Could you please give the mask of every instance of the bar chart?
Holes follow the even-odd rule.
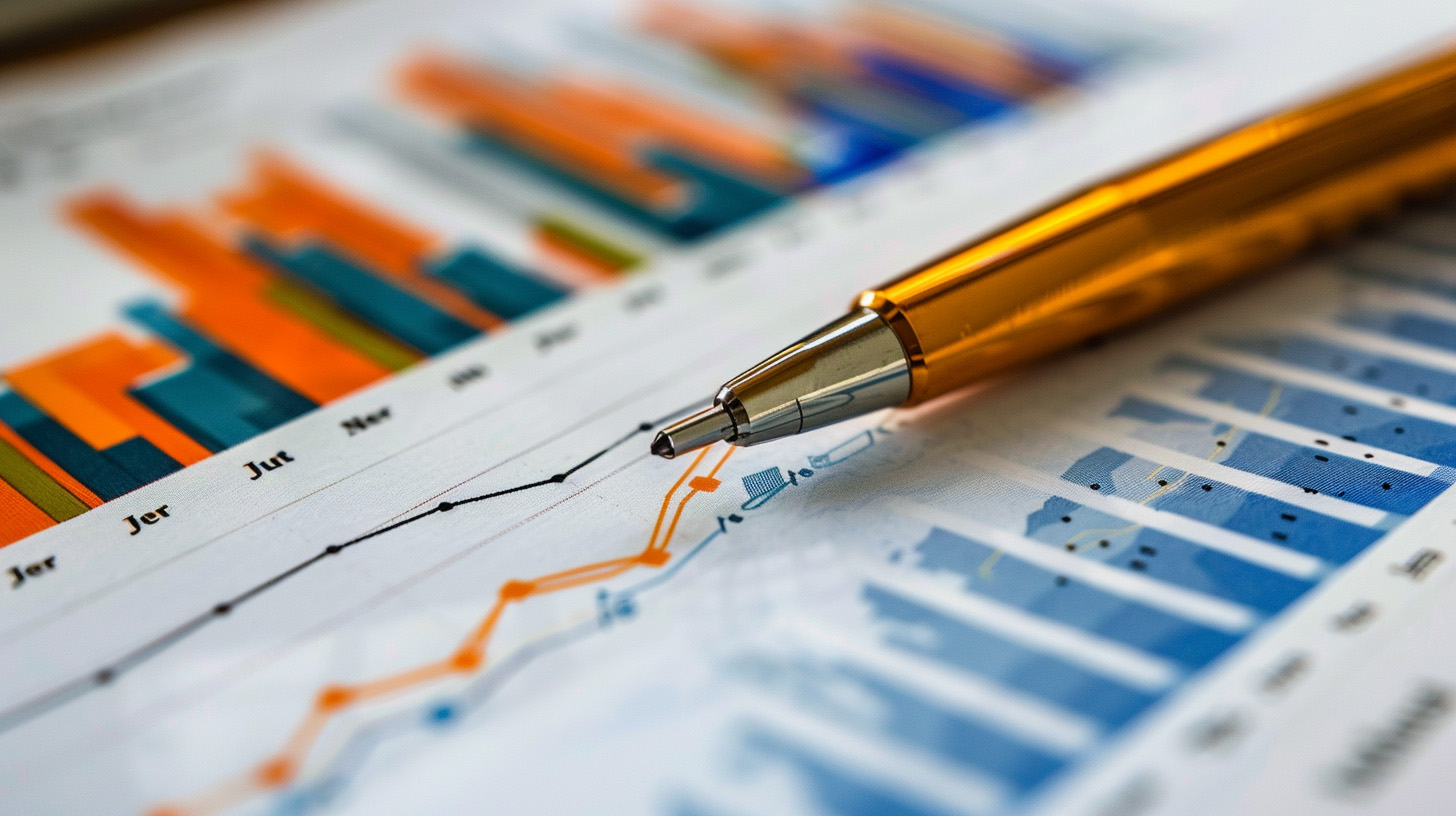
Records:
[[[565,33],[581,63],[533,72],[480,54],[429,50],[404,59],[393,76],[399,111],[341,111],[341,129],[447,184],[484,182],[471,190],[478,203],[528,238],[530,263],[482,242],[452,243],[273,151],[250,158],[243,182],[196,202],[148,208],[113,188],[82,193],[60,207],[74,238],[95,242],[176,296],[126,304],[118,328],[7,369],[0,397],[0,543],[14,542],[267,431],[347,394],[567,298],[580,287],[609,285],[655,257],[725,233],[800,196],[876,170],[930,140],[1006,116],[1059,92],[1138,45],[1082,30],[1029,29],[967,11],[894,4],[852,4],[813,16],[657,1],[637,8],[621,30]],[[445,124],[454,135],[440,143],[413,116]],[[503,175],[516,181],[510,191],[493,182]]]

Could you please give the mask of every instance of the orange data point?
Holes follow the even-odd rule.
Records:
[[[339,686],[334,686],[325,689],[319,693],[316,702],[316,708],[321,711],[326,711],[338,709],[354,701],[357,696],[356,692],[350,688]]]
[[[667,563],[670,559],[671,555],[666,550],[654,549],[650,549],[645,551],[638,556],[639,563],[649,566],[661,566]]]
[[[690,488],[699,492],[710,493],[716,491],[721,485],[721,481],[715,478],[700,476],[692,479],[689,483]]]
[[[259,783],[264,786],[271,787],[281,786],[291,781],[296,771],[296,764],[288,758],[281,757],[269,761],[260,766],[257,771],[257,778]]]
[[[146,812],[146,816],[185,816],[184,811],[169,807],[163,807]]]
[[[458,671],[472,671],[480,667],[483,661],[483,653],[477,649],[466,649],[458,652],[452,657],[451,662],[452,668]]]
[[[503,584],[499,591],[499,597],[503,600],[520,600],[530,596],[533,592],[535,588],[533,583],[527,581],[515,580],[510,580]]]

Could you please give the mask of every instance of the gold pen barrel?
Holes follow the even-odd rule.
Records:
[[[910,404],[925,400],[1157,313],[1167,306],[1251,272],[1288,259],[1324,241],[1344,236],[1364,221],[1397,208],[1402,200],[1437,191],[1456,180],[1456,54],[1456,50],[1303,108],[1262,121],[1080,192],[1003,232],[972,243],[881,288],[861,293],[854,306],[878,312],[903,344],[910,363]]]

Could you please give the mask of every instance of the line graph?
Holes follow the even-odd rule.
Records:
[[[0,712],[0,733],[4,733],[94,690],[113,683],[120,676],[173,646],[210,624],[230,614],[239,607],[321,562],[367,541],[430,517],[460,507],[565,482],[569,477],[615,450],[685,411],[681,409],[654,420],[643,421],[627,433],[562,471],[546,478],[452,501],[442,501],[431,507],[344,541],[328,545],[309,557],[223,600],[139,645],[107,664]]]
[[[715,492],[722,483],[716,476],[736,449],[729,446],[705,474],[694,475],[712,449],[701,451],[666,492],[646,545],[636,554],[590,563],[528,579],[511,579],[500,585],[495,602],[453,653],[441,659],[358,684],[329,686],[319,692],[311,709],[275,755],[253,769],[226,780],[181,805],[165,805],[152,811],[150,816],[174,816],[215,813],[260,792],[285,786],[293,779],[330,721],[345,709],[454,675],[475,673],[486,665],[487,647],[508,606],[535,597],[603,581],[639,567],[662,567],[671,560],[669,546],[688,502],[701,493]],[[437,507],[370,534],[375,535],[441,509]],[[535,485],[564,481],[565,475],[560,474]],[[600,452],[576,467],[582,467],[601,456]],[[678,492],[686,484],[689,489],[678,499]]]

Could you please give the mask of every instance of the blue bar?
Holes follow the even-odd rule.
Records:
[[[1155,701],[1155,696],[1123,685],[1083,667],[1036,651],[1025,645],[976,628],[971,625],[879,587],[867,585],[862,592],[875,621],[886,626],[886,645],[940,662],[954,670],[978,675],[1008,688],[1045,701],[1099,723],[1110,730],[1127,723]]]
[[[1075,462],[1061,478],[1085,486],[1097,485],[1100,491],[1142,503],[1155,509],[1183,516],[1306,553],[1336,564],[1344,564],[1380,537],[1382,532],[1321,514],[1227,484],[1189,474],[1103,446]]]
[[[660,212],[623,198],[513,144],[484,133],[469,133],[464,145],[466,151],[485,155],[519,167],[550,180],[628,220],[671,238],[683,241],[698,239],[783,203],[786,199],[783,195],[760,187],[682,155],[659,150],[646,152],[642,158],[645,164],[683,179],[689,188],[688,200],[680,211]]]
[[[809,147],[795,154],[795,159],[810,169],[814,185],[832,185],[864,174],[891,162],[903,152],[903,147],[849,126],[830,122],[818,122],[813,129],[814,137]]]
[[[128,392],[212,452],[223,450],[314,409],[315,403],[278,382],[166,312],[159,303],[145,302],[128,307],[127,315],[157,333],[192,358],[185,370]]]
[[[707,225],[709,231],[730,227],[782,204],[789,199],[784,193],[769,189],[737,176],[728,169],[719,167],[686,153],[657,148],[645,151],[643,158],[649,166],[688,181],[691,187],[689,218]]]
[[[518,270],[477,248],[465,248],[443,260],[430,265],[427,271],[458,288],[484,309],[506,320],[513,320],[551,304],[566,296],[566,290],[529,274]]]
[[[16,393],[8,392],[0,394],[0,419],[27,442],[106,502],[142,486],[145,482],[129,472],[102,452],[95,450],[77,436]]]
[[[1244,339],[1231,339],[1220,341],[1224,346],[1356,382],[1404,394],[1416,396],[1450,405],[1456,405],[1456,374],[1429,368],[1395,358],[1362,351],[1298,335],[1286,334]]]
[[[846,662],[823,664],[792,656],[778,659],[756,656],[734,661],[735,670],[753,677],[760,685],[791,696],[798,708],[809,710],[841,726],[854,727],[874,737],[896,741],[992,777],[1020,795],[1032,790],[1064,767],[1064,761],[962,714],[945,708]]]
[[[1076,555],[1243,605],[1270,616],[1283,610],[1314,586],[1313,582],[1298,579],[1136,523],[1092,509],[1062,497],[1048,497],[1040,510],[1028,515],[1025,535],[1067,552],[1069,544]]]
[[[183,469],[182,465],[144,438],[135,437],[103,450],[102,454],[112,461],[118,463],[143,484],[152,482]]]
[[[1456,467],[1456,428],[1442,423],[1405,414],[1389,409],[1215,365],[1183,358],[1173,358],[1162,365],[1167,370],[1194,371],[1209,377],[1196,391],[1197,396],[1211,401],[1230,404],[1240,409],[1324,432],[1334,437],[1366,444],[1448,467]]]
[[[1430,316],[1407,312],[1382,312],[1363,310],[1344,315],[1341,322],[1356,328],[1382,333],[1399,339],[1446,350],[1456,350],[1456,324]]]
[[[807,790],[824,812],[841,816],[937,816],[941,813],[904,798],[898,793],[875,785],[852,771],[836,767],[823,757],[785,737],[756,726],[744,736],[743,748],[754,757],[746,762],[751,767],[757,764],[753,759],[773,761],[788,767],[803,781]]]
[[[1190,671],[1207,665],[1237,643],[1240,638],[1173,615],[1145,604],[1106,592],[1075,578],[1067,577],[1022,560],[984,544],[937,528],[916,546],[919,568],[930,572],[945,571],[962,576],[966,590],[1050,620],[1170,660]]]
[[[965,116],[951,108],[862,83],[820,79],[799,84],[793,90],[798,100],[811,114],[832,125],[856,132],[863,138],[888,145],[901,152],[965,124]]]
[[[1318,448],[1306,447],[1257,433],[1233,429],[1228,423],[1217,422],[1136,397],[1127,397],[1108,416],[1132,419],[1146,424],[1131,436],[1233,468],[1388,512],[1411,516],[1450,486],[1452,481],[1420,476],[1367,461],[1334,454]]]
[[[251,236],[244,241],[248,251],[282,271],[294,275],[326,293],[344,309],[427,355],[436,355],[467,341],[480,334],[477,329],[414,295],[370,273],[324,246],[316,243],[304,244],[290,250],[275,246],[258,236]]]
[[[1004,114],[1013,109],[1012,100],[987,88],[979,86],[921,64],[886,53],[868,51],[856,55],[856,61],[877,78],[899,89],[955,110],[970,120],[983,120]]]

